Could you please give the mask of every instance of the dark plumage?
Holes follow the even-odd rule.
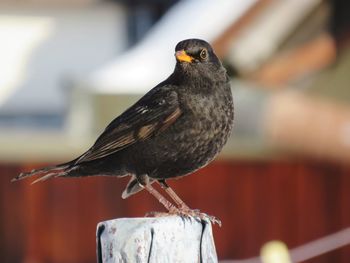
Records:
[[[131,179],[123,195],[123,199],[145,188],[153,194],[152,182],[159,181],[182,210],[189,208],[180,200],[175,200],[172,190],[164,183],[167,179],[186,175],[206,165],[219,153],[229,137],[233,122],[233,104],[230,86],[226,71],[208,43],[198,39],[190,39],[179,42],[174,50],[177,61],[174,72],[164,81],[155,87],[122,114],[111,122],[89,150],[76,159],[66,163],[21,174],[12,180],[14,181],[33,175],[42,175],[35,182],[47,179],[51,177],[68,177],[102,175],[124,176],[130,175]]]

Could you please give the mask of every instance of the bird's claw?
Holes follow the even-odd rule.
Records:
[[[199,218],[200,220],[209,221],[213,224],[218,224],[221,228],[222,223],[221,222],[218,218],[215,217],[202,212],[199,212],[201,211],[197,209],[191,210],[193,209],[189,209],[185,210],[180,210],[180,214],[178,215],[186,217]]]
[[[144,215],[147,217],[161,217],[169,216],[173,215],[168,212],[164,212],[150,211],[152,212],[148,212]]]
[[[178,215],[180,214],[180,210],[174,206],[173,206],[171,207],[170,207],[168,212],[158,212],[154,211],[146,213],[145,217],[158,217],[167,216]]]
[[[215,225],[216,224],[221,227],[222,225],[221,221],[217,218],[208,214],[200,212],[200,210],[196,209],[189,209],[183,210],[185,209],[179,209],[175,207],[174,207],[168,212],[156,212],[154,211],[146,213],[145,217],[160,217],[177,215],[181,217],[186,219],[190,219],[192,218],[206,221],[210,221],[211,223]]]

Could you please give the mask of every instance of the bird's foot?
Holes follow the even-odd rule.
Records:
[[[208,220],[213,224],[218,224],[221,228],[222,223],[221,222],[218,218],[215,217],[202,212],[199,211],[201,210],[195,209],[190,209],[186,207],[184,210],[184,208],[180,208],[179,210],[179,214],[178,215],[185,217],[199,218],[201,220],[208,221]]]
[[[173,206],[168,212],[158,212],[152,211],[154,212],[149,212],[144,216],[149,217],[160,217],[177,215],[183,218],[192,218],[207,221],[209,220],[212,224],[217,224],[221,227],[222,224],[220,220],[214,216],[209,215],[205,213],[201,212],[197,209],[191,209],[187,207],[188,206],[184,207],[177,208]]]
[[[168,212],[160,212],[154,211],[146,213],[145,217],[161,217],[168,216],[179,215],[180,211],[179,209],[174,206],[171,206]]]
[[[220,228],[222,224],[219,219],[215,217],[199,211],[200,210],[194,209],[185,209],[187,210],[179,209],[176,208],[171,211],[167,212],[158,212],[152,211],[154,212],[149,212],[144,216],[149,217],[161,217],[177,215],[183,218],[192,218],[207,221],[209,220],[212,224],[216,224],[220,226]]]
[[[174,215],[169,213],[170,212],[166,212],[150,211],[152,212],[148,212],[144,215],[147,217],[162,217]]]

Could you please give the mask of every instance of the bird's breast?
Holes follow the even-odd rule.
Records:
[[[219,153],[226,142],[231,131],[233,119],[233,113],[232,96],[230,90],[226,90],[221,92],[215,92],[209,96],[205,96],[202,94],[197,94],[184,98],[183,105],[183,114],[173,126],[169,129],[169,133],[164,136],[169,136],[174,144],[172,148],[174,150],[169,149],[170,152],[181,152],[179,156],[183,159],[195,163],[200,167],[204,165],[214,158]]]
[[[233,108],[230,88],[220,92],[216,92],[210,95],[196,94],[187,94],[181,98],[180,105],[182,114],[176,121],[165,130],[149,140],[142,143],[142,148],[135,155],[138,161],[143,160],[140,167],[153,178],[170,178],[188,174],[202,167],[211,161],[221,150],[227,140],[231,130],[233,118]]]

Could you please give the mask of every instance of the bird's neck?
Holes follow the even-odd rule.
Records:
[[[195,69],[189,70],[180,66],[175,69],[173,73],[169,78],[170,80],[171,78],[173,83],[177,83],[179,85],[184,85],[195,84],[199,86],[211,86],[216,83],[223,83],[227,82],[228,78],[227,79],[226,69],[222,67],[213,69],[209,71],[203,71],[200,69]]]

